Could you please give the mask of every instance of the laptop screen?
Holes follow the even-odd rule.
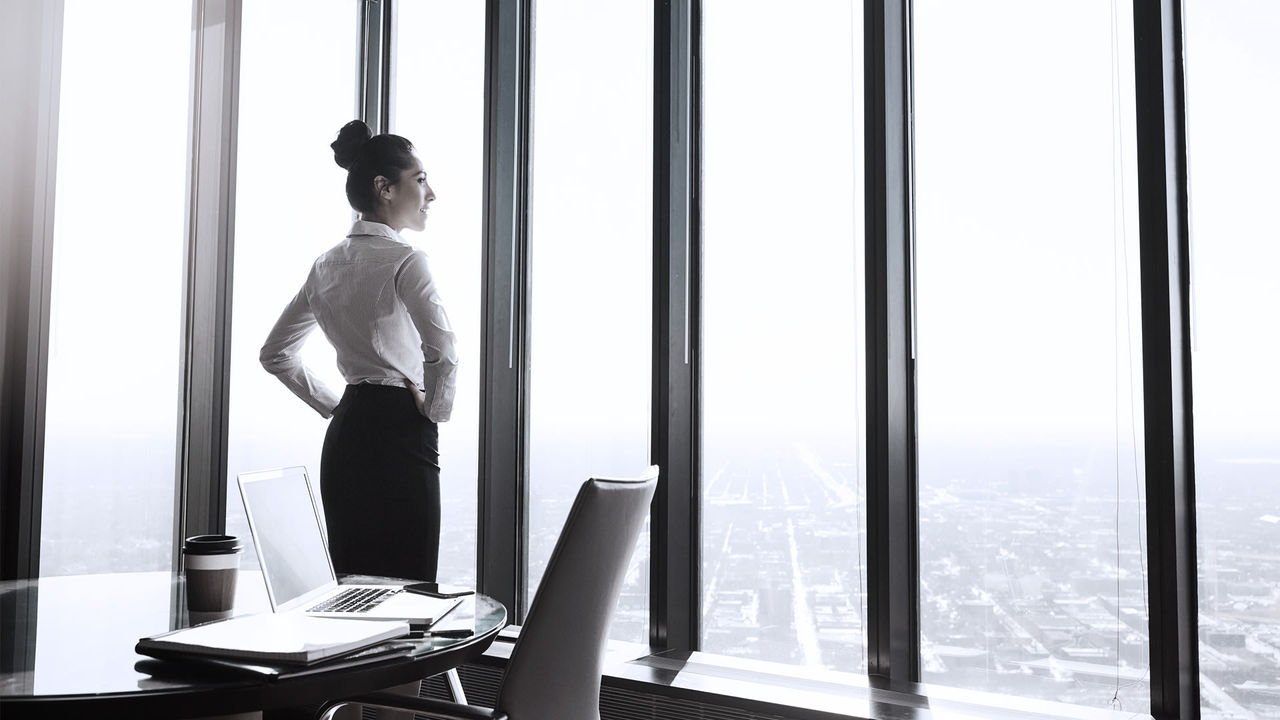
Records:
[[[303,595],[335,581],[318,515],[313,500],[305,469],[300,466],[276,470],[242,473],[239,477],[241,494],[259,556],[261,567],[274,606],[278,608]]]

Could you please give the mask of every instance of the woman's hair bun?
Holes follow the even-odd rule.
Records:
[[[357,119],[350,122],[343,126],[339,132],[337,139],[330,145],[334,152],[335,162],[344,169],[350,169],[357,159],[361,148],[374,136],[365,122]]]

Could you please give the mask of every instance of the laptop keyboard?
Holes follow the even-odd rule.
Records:
[[[307,610],[307,612],[361,612],[374,607],[395,594],[401,592],[400,588],[391,587],[387,588],[352,588],[341,592]]]

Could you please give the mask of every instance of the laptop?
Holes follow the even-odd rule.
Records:
[[[325,617],[407,621],[413,629],[425,629],[460,603],[459,598],[436,598],[405,592],[400,585],[339,585],[332,564],[319,514],[305,467],[289,467],[278,469],[238,474],[238,485],[273,612],[296,612]]]

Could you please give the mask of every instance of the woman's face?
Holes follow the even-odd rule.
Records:
[[[429,204],[435,200],[435,195],[427,182],[425,173],[420,159],[414,154],[412,166],[403,171],[396,183],[387,187],[389,198],[384,195],[384,215],[386,224],[398,232],[407,229],[422,231],[425,227]]]

